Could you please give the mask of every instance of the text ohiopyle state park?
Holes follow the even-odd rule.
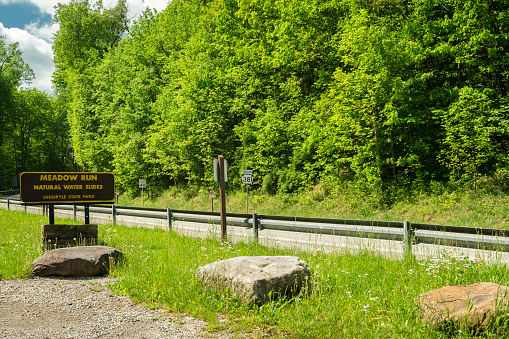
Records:
[[[88,173],[80,172],[23,172],[20,178],[20,197],[23,202],[28,203],[81,203],[104,202],[113,202],[115,198],[115,192],[114,177],[113,173],[95,172]]]

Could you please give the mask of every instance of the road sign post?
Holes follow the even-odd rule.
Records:
[[[249,188],[248,190],[249,185],[253,183],[253,171],[251,170],[245,169],[247,170],[243,170],[243,173],[241,179],[242,179],[242,183],[246,185],[246,213],[250,213],[248,211],[248,204]]]
[[[144,206],[144,190],[146,187],[146,179],[139,179],[139,188],[143,189],[142,190],[142,206]]]

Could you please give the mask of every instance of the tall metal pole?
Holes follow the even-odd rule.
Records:
[[[246,214],[249,213],[248,210],[248,200],[249,192],[248,188],[249,186],[250,185],[246,184]]]
[[[225,174],[224,157],[221,155],[218,156],[219,173],[220,203],[220,209],[221,231],[221,240],[224,242],[226,239],[227,228],[226,225],[226,214],[225,191]]]

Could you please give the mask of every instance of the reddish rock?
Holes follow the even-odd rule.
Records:
[[[502,311],[506,310],[509,303],[509,287],[487,282],[483,282],[465,286],[448,286],[420,294],[416,299],[420,312],[421,320],[431,326],[435,327],[446,324],[450,322],[460,323],[469,328],[483,328],[492,323],[497,315]]]
[[[110,264],[110,260],[117,261],[123,255],[120,251],[114,248],[105,246],[79,246],[77,247],[72,247],[56,249],[46,252],[32,263],[32,269],[35,275],[44,276],[95,276],[109,273]]]

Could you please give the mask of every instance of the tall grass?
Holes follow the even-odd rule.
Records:
[[[30,263],[40,255],[41,225],[47,222],[45,217],[34,215],[29,215],[23,212],[16,212],[0,209],[0,279],[8,279],[12,278],[25,277],[30,274]]]
[[[509,286],[509,273],[504,265],[489,265],[482,261],[474,262],[444,252],[440,259],[422,261],[410,260],[404,262],[383,258],[366,250],[357,255],[342,253],[307,252],[264,247],[256,244],[246,243],[234,244],[222,243],[217,239],[193,239],[162,231],[108,226],[102,229],[100,237],[105,244],[119,248],[126,254],[126,261],[113,273],[123,278],[113,287],[117,292],[132,296],[138,301],[154,306],[161,306],[177,312],[186,312],[209,321],[211,330],[217,329],[246,332],[281,337],[310,338],[412,338],[473,337],[463,329],[451,329],[447,334],[427,328],[420,322],[414,300],[420,293],[448,285],[464,285],[482,281],[490,281]],[[195,273],[199,266],[218,260],[242,255],[297,255],[309,263],[314,274],[300,294],[295,299],[275,301],[262,306],[248,306],[240,304],[229,292],[204,287],[197,279]],[[483,335],[509,336],[508,329],[504,326],[489,329]],[[223,323],[218,315],[222,315],[228,320]]]
[[[457,191],[437,190],[433,193],[411,192],[401,196],[389,206],[377,204],[368,197],[354,190],[347,189],[331,191],[318,184],[310,190],[296,194],[283,194],[269,195],[259,190],[250,190],[249,195],[249,204],[248,213],[279,215],[342,218],[376,220],[406,221],[423,223],[503,229],[509,228],[509,213],[508,196],[501,193],[480,192],[471,190]],[[171,188],[159,195],[143,200],[145,206],[180,209],[190,209],[207,211],[211,210],[211,203],[208,190],[195,188],[178,189]],[[226,198],[227,212],[246,213],[246,195],[244,191],[234,191],[228,193]],[[122,195],[118,203],[122,205],[141,206],[142,198],[130,198]],[[217,191],[214,203],[215,212],[219,210],[219,203]]]

